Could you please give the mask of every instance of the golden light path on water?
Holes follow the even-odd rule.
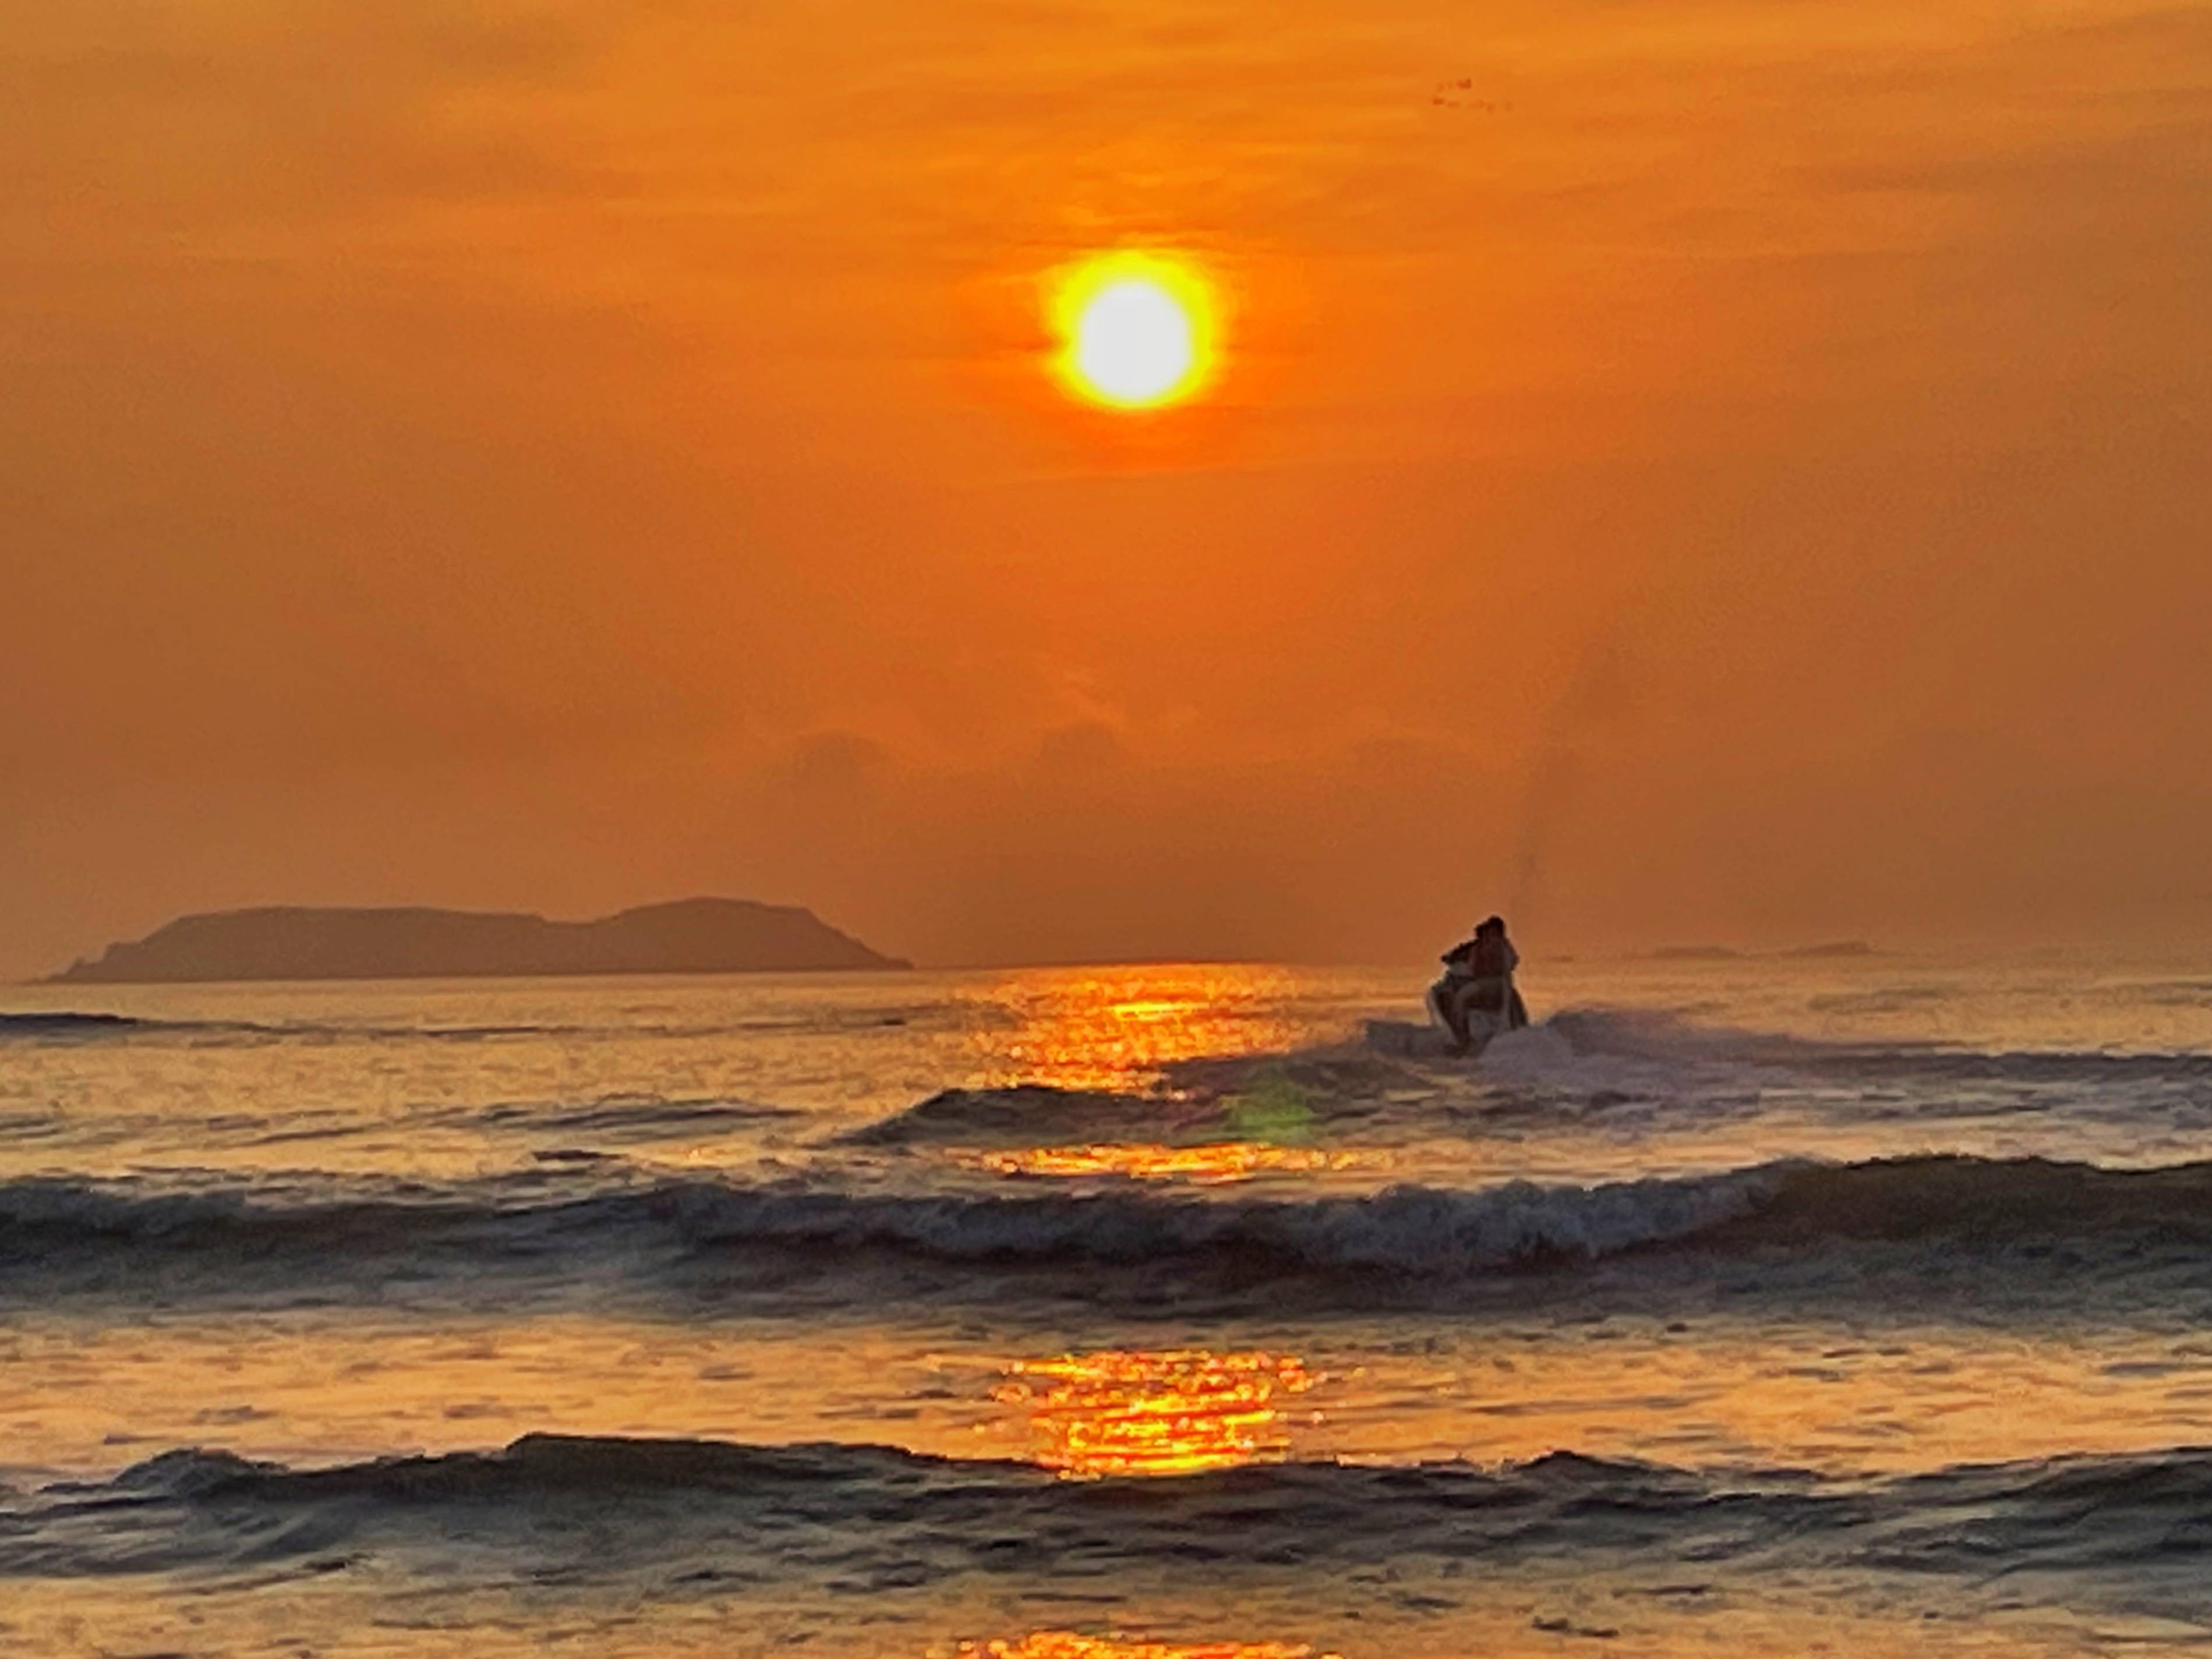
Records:
[[[992,989],[988,1000],[1000,1014],[969,1039],[977,1068],[988,1079],[1038,1082],[1069,1090],[1127,1088],[1167,1066],[1227,1055],[1282,1052],[1310,1039],[1310,1030],[1285,1014],[1282,1003],[1296,981],[1283,970],[1198,965],[1059,975]]]
[[[1116,1176],[1131,1179],[1182,1182],[1194,1185],[1231,1184],[1261,1174],[1320,1172],[1361,1168],[1365,1161],[1355,1153],[1243,1141],[1170,1146],[1154,1143],[1109,1143],[988,1152],[961,1160],[1000,1175],[1044,1177]]]
[[[994,1639],[981,1643],[963,1642],[955,1651],[959,1659],[1340,1659],[1334,1654],[1319,1654],[1306,1645],[1267,1642],[1218,1642],[1192,1644],[1124,1640],[1080,1635],[1063,1631],[1042,1631],[1016,1640]]]
[[[0,1437],[13,1467],[104,1478],[131,1462],[178,1445],[216,1445],[246,1456],[314,1463],[374,1457],[398,1446],[432,1454],[495,1447],[532,1431],[713,1439],[752,1444],[866,1438],[946,1457],[1032,1458],[1065,1445],[1036,1419],[1053,1389],[1052,1415],[1115,1410],[1114,1389],[1151,1394],[1161,1413],[1191,1367],[1154,1354],[1117,1383],[1095,1353],[1078,1356],[1096,1380],[1051,1375],[1069,1356],[935,1346],[944,1334],[916,1326],[863,1340],[796,1328],[740,1334],[645,1319],[544,1312],[501,1318],[457,1315],[428,1326],[381,1313],[340,1328],[303,1309],[240,1329],[216,1320],[179,1317],[118,1330],[57,1315],[0,1326]],[[1810,1467],[1855,1478],[2074,1453],[2128,1455],[2212,1441],[2212,1358],[2190,1332],[2118,1334],[2094,1349],[2058,1331],[2024,1332],[2001,1345],[1978,1333],[1929,1333],[1911,1344],[1756,1328],[1717,1316],[1674,1332],[1660,1319],[1618,1318],[1589,1334],[1440,1330],[1419,1353],[1376,1347],[1348,1325],[1324,1353],[1299,1349],[1296,1384],[1272,1376],[1271,1422],[1242,1431],[1261,1458],[1287,1432],[1295,1456],[1393,1462],[1464,1457],[1486,1464],[1527,1461],[1564,1448],[1611,1459],[1662,1454],[1671,1463]],[[1234,1443],[1194,1406],[1185,1387],[1182,1431],[1190,1443]]]
[[[1312,1388],[1318,1380],[1296,1356],[1181,1348],[1165,1351],[1107,1350],[1049,1359],[1012,1361],[992,1397],[1028,1417],[1035,1439],[1034,1460],[1070,1479],[1185,1474],[1285,1458],[1290,1447],[1282,1402]]]

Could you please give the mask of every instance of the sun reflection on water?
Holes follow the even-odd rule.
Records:
[[[1177,1062],[1288,1048],[1299,1041],[1299,1029],[1285,1017],[1281,1004],[1296,982],[1282,971],[1201,966],[1157,967],[1065,974],[1025,984],[1012,995],[998,990],[1011,1023],[978,1031],[972,1039],[988,1074],[1006,1079],[1019,1078],[1071,1089],[1123,1089]]]
[[[1184,1182],[1201,1185],[1235,1183],[1261,1174],[1317,1172],[1355,1168],[1361,1161],[1354,1153],[1244,1141],[1175,1146],[1153,1143],[1111,1143],[993,1151],[975,1155],[972,1161],[978,1167],[1007,1176],[1079,1177],[1109,1176],[1132,1179]]]
[[[1335,1654],[1317,1654],[1309,1645],[1279,1643],[1222,1642],[1195,1644],[1174,1644],[1090,1637],[1059,1631],[1042,1631],[1015,1640],[994,1639],[984,1642],[962,1642],[954,1651],[957,1659],[1341,1659]]]
[[[1256,1352],[1227,1352],[1196,1349],[1153,1352],[1110,1350],[1048,1359],[1013,1361],[991,1397],[1028,1415],[1036,1440],[1035,1460],[1069,1478],[1184,1474],[1281,1459],[1289,1452],[1288,1433],[1279,1401],[1312,1389],[1317,1379],[1297,1357]]]

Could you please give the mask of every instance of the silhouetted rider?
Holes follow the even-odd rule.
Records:
[[[1486,1029],[1484,1040],[1499,1032],[1527,1025],[1527,1010],[1512,980],[1520,958],[1507,936],[1504,919],[1493,915],[1477,925],[1472,938],[1454,946],[1441,957],[1446,972],[1428,990],[1430,1010],[1449,1035],[1455,1052],[1465,1052],[1474,1042],[1473,1016],[1481,1014]]]

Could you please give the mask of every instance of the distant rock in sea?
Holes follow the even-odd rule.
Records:
[[[903,969],[912,964],[878,953],[800,908],[717,898],[699,898],[635,908],[595,921],[567,923],[526,914],[474,913],[431,908],[317,908],[273,907],[187,915],[141,939],[112,945],[95,960],[76,962],[52,982],[154,982]]]
[[[1843,959],[1870,957],[1879,954],[1870,941],[1854,939],[1816,944],[1800,946],[1784,952],[1788,957],[1809,959]]]
[[[1740,959],[1744,953],[1734,948],[1716,945],[1674,945],[1660,947],[1651,952],[1652,959],[1661,961],[1725,961]]]

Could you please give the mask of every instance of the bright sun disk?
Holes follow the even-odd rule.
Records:
[[[1212,320],[1205,285],[1190,269],[1173,261],[1146,256],[1117,255],[1089,263],[1066,281],[1053,306],[1059,331],[1065,343],[1060,365],[1064,377],[1079,394],[1112,407],[1133,410],[1156,407],[1181,398],[1194,390],[1207,368]]]

